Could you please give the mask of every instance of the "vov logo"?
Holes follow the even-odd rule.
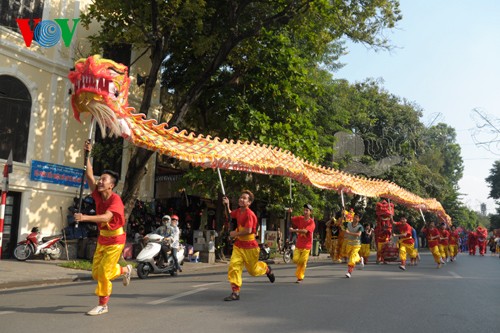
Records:
[[[35,40],[41,47],[48,48],[52,47],[58,43],[62,37],[62,39],[65,46],[69,47],[72,39],[76,30],[77,25],[81,18],[72,18],[73,24],[72,30],[69,26],[69,19],[65,18],[60,18],[52,20],[42,20],[38,18],[33,19],[34,25],[34,29],[32,30],[29,24],[31,19],[15,19],[18,25],[27,47],[30,47],[33,40]]]

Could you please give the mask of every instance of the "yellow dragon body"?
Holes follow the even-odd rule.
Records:
[[[103,133],[106,126],[114,135],[121,136],[137,146],[189,162],[203,168],[216,168],[289,177],[301,183],[324,189],[370,197],[377,197],[390,199],[397,203],[435,213],[444,221],[450,222],[450,218],[437,200],[422,198],[389,181],[364,178],[314,164],[295,156],[290,152],[278,148],[250,142],[233,141],[189,133],[184,130],[180,131],[175,127],[169,128],[167,124],[145,119],[145,115],[134,113],[134,109],[128,106],[128,92],[130,81],[127,67],[96,55],[88,58],[78,60],[75,64],[75,69],[70,72],[68,76],[74,87],[71,101],[75,118],[79,121],[81,113],[88,112],[96,119]]]

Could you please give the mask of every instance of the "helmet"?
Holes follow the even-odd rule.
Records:
[[[179,217],[176,215],[172,215],[172,220],[174,220],[175,218],[175,220],[179,221]]]
[[[170,222],[171,221],[171,217],[169,215],[165,215],[162,217],[162,221]]]

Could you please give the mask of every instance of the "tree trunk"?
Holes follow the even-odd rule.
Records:
[[[125,217],[127,221],[135,205],[135,201],[138,195],[140,184],[144,176],[147,172],[147,164],[150,158],[155,152],[141,148],[135,147],[128,164],[124,187],[121,197],[125,207]]]

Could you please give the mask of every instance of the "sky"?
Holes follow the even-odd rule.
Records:
[[[490,190],[485,178],[489,176],[494,161],[500,160],[500,149],[492,152],[476,146],[470,132],[475,128],[474,109],[498,121],[500,116],[500,0],[400,0],[400,6],[403,17],[395,29],[385,31],[384,34],[395,47],[392,51],[375,51],[360,44],[347,43],[349,53],[339,60],[346,65],[334,74],[335,78],[346,79],[351,83],[364,81],[368,78],[383,80],[381,86],[390,93],[418,104],[423,110],[422,123],[426,125],[439,122],[445,123],[454,128],[457,134],[457,142],[461,147],[464,164],[463,178],[459,183],[462,202],[471,209],[479,212],[481,203],[486,203],[487,213],[495,213],[495,201],[488,198]]]

